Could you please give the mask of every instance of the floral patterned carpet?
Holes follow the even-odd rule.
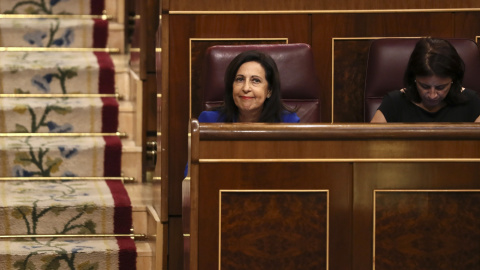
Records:
[[[0,181],[0,269],[24,270],[31,269],[113,269],[136,269],[136,250],[134,240],[129,237],[78,238],[73,236],[81,234],[129,234],[132,224],[132,211],[129,197],[122,182],[107,178],[121,176],[122,141],[120,137],[101,134],[116,132],[118,127],[118,103],[115,97],[98,96],[115,92],[115,68],[108,53],[89,51],[23,51],[5,50],[0,53],[0,134],[0,177],[9,179]],[[27,18],[5,17],[0,19],[0,47],[33,48],[104,48],[108,40],[108,21],[99,19],[55,18]],[[0,0],[0,14],[102,14],[105,4],[103,0]],[[106,177],[101,181],[82,180],[81,177]],[[92,135],[67,137],[68,133],[84,133]],[[32,133],[47,133],[55,136],[32,136]],[[58,177],[75,177],[75,180],[62,180]],[[67,237],[48,237],[44,235],[62,235]],[[72,94],[82,94],[82,97],[72,97]],[[18,234],[32,237],[19,238]]]

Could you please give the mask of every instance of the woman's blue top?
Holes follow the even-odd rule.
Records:
[[[202,123],[213,123],[224,122],[224,120],[221,116],[219,111],[203,111],[198,118],[198,121]],[[295,112],[286,112],[282,114],[282,121],[280,122],[287,123],[297,123],[301,120],[300,119]]]

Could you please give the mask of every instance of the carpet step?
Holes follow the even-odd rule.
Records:
[[[119,176],[120,174],[122,144],[120,138],[115,136],[107,136],[103,137],[0,137],[0,177],[74,177],[82,177],[92,176],[96,177],[111,176]]]
[[[132,208],[132,221],[134,230],[136,234],[148,234],[149,215],[150,215],[148,207],[149,206],[154,204],[154,198],[157,196],[154,194],[160,194],[160,185],[155,184],[151,183],[128,183],[124,185],[124,186],[129,196],[131,202]]]
[[[0,46],[5,47],[37,47],[60,48],[105,48],[107,44],[108,34],[108,21],[99,19],[64,19],[8,18],[4,18],[0,20],[0,27],[2,30],[0,36]]]
[[[129,66],[129,56],[122,54],[114,54],[110,55],[114,65],[115,75],[115,92],[121,95],[124,100],[131,101],[135,96],[134,90],[131,86],[131,74]]]
[[[115,67],[113,61],[108,53],[100,52],[95,53],[91,52],[7,52],[0,52],[0,67],[2,71],[0,78],[2,89],[2,93],[7,94],[115,94]]]
[[[129,238],[87,239],[47,239],[35,238],[37,239],[10,241],[0,241],[0,269],[72,269],[123,269],[127,270],[136,269],[136,249],[134,241]]]
[[[136,130],[140,129],[140,126],[137,126],[138,122],[135,118],[136,116],[136,112],[132,102],[128,101],[120,101],[119,104],[119,120],[118,131],[126,133],[129,139],[134,139],[134,137]]]
[[[113,133],[117,131],[118,127],[118,103],[115,98],[0,98],[0,132],[41,133]]]
[[[141,181],[142,177],[142,169],[141,171],[142,166],[141,162],[142,158],[142,150],[141,146],[136,145],[134,141],[130,140],[122,140],[122,150],[121,171],[123,176],[130,177],[134,177],[137,181]]]
[[[130,234],[132,226],[132,206],[126,190],[122,182],[117,180],[95,181],[68,180],[62,181],[58,180],[44,181],[25,180],[21,181],[0,181],[0,202],[0,235],[26,235],[77,234]]]

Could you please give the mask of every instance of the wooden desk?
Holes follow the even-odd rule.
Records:
[[[183,211],[186,269],[427,269],[473,269],[480,266],[480,125],[470,124],[422,124],[356,124],[334,125],[264,124],[200,124],[194,120],[191,124],[189,177],[183,182]]]

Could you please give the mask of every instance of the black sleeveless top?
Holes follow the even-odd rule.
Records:
[[[474,122],[480,115],[480,98],[474,90],[465,89],[462,93],[467,97],[467,101],[461,104],[455,105],[448,105],[436,112],[432,113],[427,111],[408,100],[404,92],[400,90],[389,92],[383,99],[379,109],[383,114],[388,122]]]

